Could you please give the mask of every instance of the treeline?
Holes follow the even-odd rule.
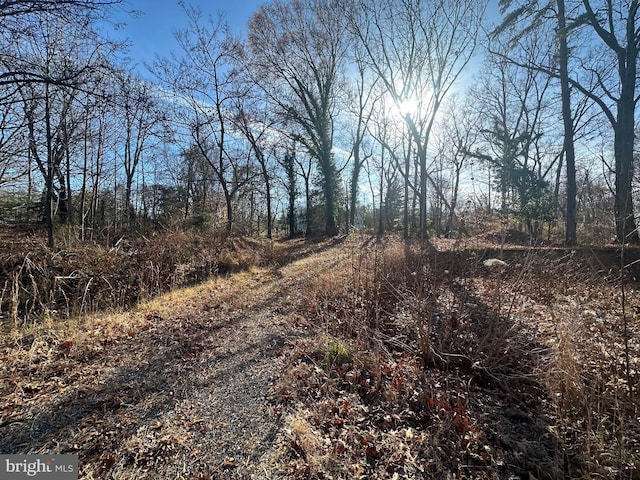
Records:
[[[602,1],[500,2],[501,19],[484,2],[437,0],[387,2],[382,0],[273,0],[260,7],[249,20],[245,39],[232,36],[223,16],[213,17],[183,3],[189,26],[175,34],[180,48],[167,58],[157,58],[145,78],[126,60],[127,47],[104,34],[116,11],[126,8],[120,0],[72,0],[61,2],[19,0],[0,4],[0,221],[44,221],[52,247],[56,225],[65,225],[81,239],[91,239],[96,231],[186,226],[270,237],[277,228],[290,234],[317,229],[330,236],[353,227],[402,231],[406,237],[464,233],[466,222],[480,210],[515,219],[536,239],[546,225],[564,233],[564,243],[611,240],[638,242],[633,204],[639,27],[637,1]]]

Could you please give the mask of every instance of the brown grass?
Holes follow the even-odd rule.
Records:
[[[267,245],[270,267],[247,266],[250,260],[266,256],[253,256],[259,244],[237,239],[229,245],[238,273],[218,276],[203,283],[174,290],[139,303],[123,312],[89,314],[67,320],[52,318],[11,329],[0,341],[0,450],[16,454],[41,452],[76,453],[80,458],[80,479],[120,478],[153,479],[158,478],[241,479],[269,467],[255,464],[271,446],[270,440],[279,426],[278,413],[264,401],[270,380],[280,371],[278,352],[299,320],[291,304],[298,301],[297,295],[286,298],[300,277],[312,273],[302,261],[300,267],[285,264],[287,255],[315,248],[309,245]]]
[[[39,236],[0,237],[0,320],[5,327],[24,327],[28,324],[42,322],[49,318],[63,319],[107,309],[123,309],[167,291],[201,282],[216,275],[239,271],[262,263],[270,254],[268,244],[235,238],[223,241],[212,236],[194,232],[173,231],[158,233],[148,238],[121,236],[112,246],[75,242],[63,248],[51,251],[45,246],[44,239]]]
[[[206,429],[224,429],[223,419],[206,418],[188,398],[176,406],[172,391],[193,392],[202,370],[190,370],[196,360],[203,369],[219,355],[212,344],[220,342],[211,322],[226,324],[231,317],[247,330],[225,327],[226,348],[249,352],[243,343],[255,318],[260,318],[260,330],[281,321],[303,332],[273,353],[274,381],[267,410],[284,422],[276,454],[256,468],[272,479],[435,478],[640,479],[640,425],[637,395],[640,352],[640,305],[633,264],[620,277],[616,249],[579,250],[515,247],[502,249],[485,237],[481,246],[443,240],[424,247],[391,237],[380,239],[356,236],[319,244],[299,240],[267,245],[239,239],[216,247],[217,271],[240,270],[245,273],[184,288],[209,260],[207,240],[174,234],[110,248],[96,247],[81,261],[69,249],[43,254],[30,242],[27,257],[9,251],[20,281],[17,295],[9,275],[1,295],[5,315],[18,305],[18,327],[6,333],[0,345],[0,394],[3,399],[0,428],[12,431],[22,425],[32,425],[34,412],[60,426],[57,436],[42,435],[41,442],[11,447],[18,451],[53,451],[57,445],[78,449],[85,466],[84,478],[135,478],[135,472],[166,479],[177,460],[189,462],[193,478],[234,478],[234,459],[210,471],[196,459],[206,454],[197,447]],[[46,308],[29,302],[39,294],[56,306],[97,295],[93,289],[65,290],[61,298],[44,279],[63,265],[87,265],[97,251],[107,260],[91,264],[117,271],[120,261],[147,271],[130,274],[147,282],[135,290],[136,306],[126,312],[59,319],[64,309]],[[63,426],[52,407],[63,406],[66,415],[83,421]],[[495,269],[484,264],[487,258],[502,258],[508,266]],[[171,291],[145,301],[162,284]],[[622,314],[621,278],[625,281],[625,318]],[[117,376],[124,371],[140,372],[139,378]],[[93,274],[93,286],[107,270]],[[257,264],[269,265],[268,271],[251,267]]]
[[[633,367],[631,377],[625,369],[625,343],[615,253],[524,248],[500,250],[495,245],[477,249],[447,241],[424,249],[389,237],[382,240],[354,238],[334,258],[333,267],[314,276],[306,286],[306,313],[319,328],[316,341],[298,344],[298,355],[291,358],[292,375],[280,399],[294,405],[294,412],[305,411],[320,448],[317,455],[330,455],[333,461],[319,465],[289,449],[289,474],[299,478],[590,478],[640,479],[640,425],[636,395],[630,385],[636,384],[640,350],[640,326],[635,313],[627,318],[627,347]],[[354,359],[349,363],[339,362],[326,369],[320,345],[327,345],[326,337],[347,345]],[[635,283],[627,286],[627,311],[639,311]],[[503,254],[508,266],[498,268],[486,267],[484,259]]]

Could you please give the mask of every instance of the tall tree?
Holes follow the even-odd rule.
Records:
[[[467,104],[463,102],[461,96],[452,96],[446,107],[441,123],[438,139],[438,150],[450,165],[452,170],[452,177],[451,196],[445,232],[445,236],[450,236],[454,228],[459,197],[461,176],[463,170],[471,157],[469,153],[474,149],[480,133],[476,127],[480,122],[481,113],[474,110]]]
[[[241,55],[238,39],[233,38],[223,17],[203,19],[202,12],[181,2],[189,18],[189,26],[175,34],[181,51],[168,58],[155,61],[154,72],[160,83],[175,94],[180,101],[175,103],[174,124],[181,135],[188,137],[187,142],[197,148],[204,159],[208,162],[223,193],[226,209],[225,233],[231,235],[234,218],[234,201],[239,191],[250,179],[245,157],[235,154],[229,134],[231,123],[231,110],[235,97],[235,78],[237,73],[233,68],[234,60]]]
[[[293,238],[297,232],[296,210],[295,205],[298,193],[297,182],[295,151],[295,146],[287,149],[281,162],[286,178],[284,182],[284,185],[287,192],[287,221],[289,233],[289,238]]]
[[[182,162],[177,166],[177,170],[173,175],[176,181],[176,188],[183,192],[183,215],[185,219],[191,218],[195,225],[203,224],[206,216],[211,210],[211,206],[214,195],[213,192],[213,185],[215,182],[215,175],[211,166],[198,147],[192,144],[181,152],[181,156]],[[171,161],[169,156],[166,170],[170,171],[176,168],[175,162]]]
[[[378,201],[378,211],[377,234],[382,235],[386,228],[393,228],[395,219],[391,200],[396,196],[403,202],[404,214],[402,225],[405,240],[409,237],[408,204],[409,191],[411,186],[409,181],[403,182],[404,195],[397,195],[398,189],[398,174],[402,167],[401,152],[407,144],[402,134],[398,132],[398,126],[386,114],[384,96],[379,103],[368,127],[369,133],[375,140],[378,146],[377,153],[367,165],[372,200],[375,206],[376,189],[372,180],[372,169],[376,170],[375,175],[378,181],[377,189]]]
[[[549,65],[549,69],[555,71],[560,83],[560,89],[562,110],[561,111],[563,127],[563,153],[565,158],[566,172],[566,208],[565,231],[565,244],[571,246],[577,244],[577,197],[574,114],[571,104],[571,92],[569,80],[569,43],[568,38],[569,32],[565,0],[549,0],[540,2],[534,1],[519,4],[512,0],[501,0],[500,5],[502,13],[506,14],[504,20],[492,34],[496,35],[509,29],[513,32],[512,44],[518,43],[521,37],[540,28],[551,19],[555,19],[555,34],[557,42],[557,55],[555,59],[556,65]],[[522,25],[519,30],[514,29],[518,24]]]
[[[571,105],[571,93],[569,81],[569,49],[566,16],[565,0],[556,0],[558,19],[556,33],[558,41],[558,68],[561,91],[562,115],[564,137],[563,145],[566,167],[566,202],[565,245],[570,246],[577,245],[577,194],[576,167],[573,113]]]
[[[366,57],[361,46],[357,42],[353,48],[353,59],[357,73],[349,96],[351,113],[353,120],[351,131],[351,148],[352,167],[349,192],[350,200],[348,224],[348,228],[355,224],[357,203],[361,172],[365,163],[372,155],[371,147],[367,142],[369,124],[373,114],[379,91],[376,87],[377,77],[372,76],[366,64]]]
[[[160,116],[157,110],[150,85],[137,78],[130,72],[123,71],[118,73],[117,92],[118,109],[122,116],[123,148],[123,164],[125,172],[125,195],[124,202],[125,214],[128,224],[131,225],[135,217],[135,210],[132,203],[133,183],[144,152],[146,150],[155,125]]]
[[[638,88],[637,65],[640,48],[640,0],[609,0],[596,4],[589,0],[583,0],[584,12],[582,17],[593,30],[604,46],[610,51],[617,76],[611,83],[608,79],[606,70],[595,69],[597,91],[585,89],[575,82],[571,83],[595,100],[609,120],[614,130],[615,187],[615,207],[616,237],[619,242],[640,243],[640,236],[637,230],[632,192],[634,168],[635,110],[638,99],[637,92]],[[608,105],[610,100],[613,104],[613,108]]]
[[[406,240],[411,236],[410,228],[413,221],[412,209],[410,203],[412,194],[414,199],[419,190],[411,170],[414,163],[414,150],[412,146],[412,142],[405,123],[397,121],[398,116],[390,115],[389,112],[393,107],[389,105],[391,101],[386,95],[382,95],[377,103],[375,113],[369,127],[369,132],[381,147],[381,152],[376,162],[379,168],[378,174],[380,178],[380,210],[381,216],[389,208],[383,209],[383,203],[386,198],[381,195],[384,190],[388,195],[391,190],[391,185],[387,180],[391,177],[395,183],[397,174],[401,174],[403,181],[402,187],[403,193],[402,197],[403,205],[403,235]],[[380,217],[379,234],[383,234],[384,226],[383,219]],[[390,156],[386,162],[386,154]],[[391,176],[387,172],[392,172]]]
[[[567,18],[566,1],[557,2],[557,29],[559,41],[559,65],[537,64],[523,65],[560,79],[563,92],[563,123],[567,135],[569,101],[567,84],[597,104],[613,128],[613,138],[615,186],[614,215],[617,241],[639,243],[640,239],[636,225],[632,191],[634,167],[633,150],[634,146],[635,110],[638,99],[637,61],[640,48],[639,0],[604,0],[600,1],[583,0],[576,2],[573,19]],[[591,34],[580,49],[573,49],[573,55],[580,58],[579,66],[575,68],[580,74],[573,76],[564,71],[565,51],[569,53],[568,35],[577,31],[580,26],[590,27]],[[548,11],[551,2],[538,7],[537,2],[526,2],[510,12],[503,23],[508,23],[530,11]],[[594,39],[600,42],[600,49],[594,52]],[[567,153],[567,168],[571,167],[570,149]],[[503,0],[505,11],[513,2]],[[567,176],[570,183],[575,172],[568,172]],[[572,234],[573,225],[567,224],[568,234]],[[573,191],[573,185],[569,184],[568,190]],[[567,203],[573,208],[573,199]],[[568,235],[566,242],[574,241]],[[565,135],[565,143],[571,139]],[[568,212],[568,223],[572,212]]]
[[[485,140],[485,147],[481,154],[477,151],[468,153],[488,163],[496,174],[496,178],[501,196],[502,215],[514,214],[526,221],[533,239],[536,233],[535,221],[540,219],[540,202],[544,200],[544,207],[551,207],[545,179],[557,158],[546,155],[539,145],[544,137],[554,140],[551,132],[555,127],[555,111],[548,97],[552,78],[538,71],[516,65],[501,55],[489,55],[479,87],[474,92],[474,102],[484,121],[480,126],[482,136]],[[525,59],[524,64],[549,61],[539,57],[550,57],[554,52],[549,47],[550,37],[541,32],[536,32],[523,45],[520,53]],[[548,212],[543,216],[548,220]]]
[[[402,0],[395,2],[380,0],[357,0],[352,9],[351,28],[364,47],[371,67],[379,77],[408,127],[415,145],[419,168],[419,231],[421,239],[427,237],[427,183],[438,187],[428,173],[427,164],[428,143],[437,114],[444,99],[471,59],[474,53],[486,3],[482,1],[468,0],[453,2],[446,0]]]
[[[272,168],[268,142],[269,132],[272,127],[271,123],[265,114],[266,110],[262,104],[254,102],[249,97],[247,93],[238,98],[234,107],[234,113],[232,120],[235,127],[248,142],[258,164],[264,185],[264,191],[266,199],[267,233],[267,238],[272,239]]]
[[[334,123],[337,98],[340,93],[342,69],[347,47],[344,32],[344,3],[333,0],[275,0],[262,6],[249,21],[248,43],[250,51],[250,61],[257,84],[261,85],[267,96],[293,128],[291,135],[296,142],[304,146],[310,155],[317,161],[322,180],[325,208],[325,233],[330,236],[338,234],[338,175],[333,154]]]
[[[36,33],[43,18],[56,19],[59,23],[72,25],[71,32],[83,28],[87,34],[90,30],[90,24],[98,18],[104,18],[108,15],[109,7],[122,3],[124,0],[0,0],[0,54],[0,85],[18,86],[28,83],[45,83],[70,86],[79,85],[78,71],[71,71],[67,69],[43,70],[40,65],[22,51],[29,38]],[[84,68],[91,68],[92,64],[86,64]]]
[[[27,126],[30,156],[35,160],[45,185],[43,198],[44,216],[47,227],[49,246],[54,247],[54,212],[58,212],[61,220],[65,221],[70,213],[71,184],[70,177],[70,152],[73,135],[80,122],[77,102],[79,92],[91,90],[89,85],[95,85],[96,79],[103,70],[105,50],[113,46],[98,42],[92,30],[94,16],[81,12],[69,18],[45,13],[40,13],[31,30],[25,34],[24,42],[14,54],[20,57],[21,64],[28,66],[30,73],[24,77],[22,82],[16,82],[15,86],[21,94]],[[53,79],[73,78],[70,84]],[[31,72],[42,81],[34,81]]]
[[[4,183],[9,183],[28,174],[29,168],[25,159],[28,155],[28,151],[27,144],[24,133],[26,124],[24,115],[20,108],[19,104],[12,102],[0,103],[0,188]],[[0,87],[0,99],[3,92],[7,90],[6,87]]]

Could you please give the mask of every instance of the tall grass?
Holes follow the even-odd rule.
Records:
[[[415,407],[407,391],[421,392],[431,376],[450,375],[478,388],[497,389],[518,408],[519,402],[536,411],[538,425],[545,425],[547,440],[540,439],[539,448],[546,452],[536,474],[546,478],[640,478],[640,408],[632,386],[637,380],[640,349],[638,316],[630,312],[640,310],[632,280],[624,276],[626,290],[621,290],[620,278],[614,265],[604,269],[593,267],[610,258],[583,253],[530,249],[505,251],[506,262],[485,262],[490,251],[455,246],[443,251],[391,238],[363,240],[354,237],[345,246],[343,256],[336,258],[334,268],[318,273],[307,287],[307,307],[325,333],[347,344],[353,354],[354,373],[344,366],[336,371],[344,382],[351,383],[348,376],[382,378],[382,370],[404,358],[418,359],[422,372],[412,380],[403,379],[404,385],[414,384],[408,391],[372,383],[384,399]],[[423,394],[430,409],[435,394]],[[460,410],[457,421],[468,422]],[[535,441],[527,439],[521,446]]]
[[[18,327],[39,322],[49,317],[62,319],[106,309],[123,309],[166,291],[202,281],[214,275],[244,268],[259,261],[261,254],[259,245],[239,240],[224,240],[197,232],[171,231],[149,236],[122,236],[111,246],[90,243],[72,242],[54,251],[49,250],[43,242],[17,240],[0,253],[0,320],[7,326]]]

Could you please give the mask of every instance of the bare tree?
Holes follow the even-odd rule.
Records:
[[[262,104],[254,102],[246,94],[237,98],[234,108],[235,115],[231,118],[235,127],[248,142],[258,163],[260,171],[264,184],[266,203],[267,227],[267,238],[272,239],[272,170],[271,157],[269,153],[269,133],[272,126],[270,121],[265,114],[266,110]]]
[[[377,78],[366,66],[366,57],[360,44],[356,43],[353,47],[353,61],[357,72],[349,96],[351,114],[353,118],[351,125],[351,151],[352,165],[349,194],[350,198],[349,213],[347,228],[355,224],[355,220],[359,187],[361,172],[365,163],[373,155],[371,142],[366,141],[371,138],[368,133],[369,124],[375,109],[376,102],[379,98],[380,89],[376,88]]]
[[[44,13],[59,12],[69,8],[94,9],[122,3],[122,0],[58,0],[54,1],[42,0],[2,0],[0,3],[0,18],[16,17],[17,16],[36,13]]]
[[[292,128],[291,135],[296,142],[304,146],[311,157],[317,160],[322,179],[325,208],[325,234],[332,236],[338,233],[337,215],[338,203],[338,176],[333,154],[334,125],[336,101],[339,94],[343,63],[346,53],[346,44],[344,32],[342,3],[330,0],[274,0],[259,9],[250,20],[248,42],[251,57],[250,62],[256,83],[261,86],[270,101],[280,112]]]
[[[117,73],[117,88],[116,93],[117,111],[122,117],[121,123],[123,135],[122,158],[125,175],[125,191],[124,206],[125,214],[128,224],[132,224],[135,218],[135,212],[132,201],[132,191],[134,179],[138,171],[138,167],[145,151],[149,148],[149,142],[153,134],[153,130],[160,117],[153,94],[151,85],[138,78],[130,72],[122,71]]]
[[[198,148],[192,145],[183,151],[181,155],[182,161],[175,172],[176,183],[184,192],[183,197],[184,219],[195,217],[196,224],[204,220],[204,215],[210,207],[209,205],[212,195],[211,189],[214,178],[213,170]],[[177,167],[173,164],[169,164],[168,170]]]
[[[13,102],[0,103],[0,187],[4,184],[11,183],[29,174],[27,142],[25,140],[25,132],[26,122],[25,117],[18,104]],[[6,89],[0,88],[1,91]]]
[[[456,210],[458,206],[461,176],[463,170],[472,157],[470,153],[474,150],[480,133],[477,127],[480,123],[480,113],[471,108],[460,96],[452,96],[450,101],[446,105],[438,137],[438,150],[452,170],[452,178],[451,197],[444,236],[450,236],[455,228],[456,216]]]
[[[388,114],[390,108],[389,104],[390,100],[383,95],[378,102],[368,128],[370,134],[380,146],[380,153],[374,159],[374,163],[379,179],[379,207],[380,215],[377,233],[382,234],[391,221],[389,200],[393,192],[398,175],[402,176],[403,230],[404,239],[408,239],[410,235],[411,211],[410,202],[412,194],[414,199],[418,188],[411,173],[414,153],[411,140],[407,130],[406,124],[397,122],[394,117]]]
[[[157,78],[173,95],[172,103],[176,111],[174,122],[177,129],[188,138],[187,143],[195,146],[210,165],[223,192],[226,208],[226,235],[232,234],[234,207],[233,202],[239,190],[253,178],[244,156],[238,156],[230,144],[229,131],[231,127],[231,109],[235,100],[235,77],[237,73],[233,68],[234,60],[241,55],[239,43],[230,35],[228,27],[222,18],[203,20],[200,10],[183,5],[189,19],[189,27],[175,34],[182,51],[168,58],[156,61],[153,68]]]
[[[565,0],[557,3],[557,27],[560,40],[559,67],[548,64],[536,64],[522,65],[561,79],[562,84],[565,131],[567,135],[568,122],[567,111],[570,107],[567,84],[598,105],[614,131],[613,145],[615,164],[613,170],[615,177],[615,194],[614,209],[617,241],[639,243],[640,239],[636,225],[632,191],[634,165],[633,150],[634,146],[635,110],[638,99],[637,65],[640,48],[640,3],[636,0],[595,1],[581,0],[576,3],[573,18],[567,18]],[[571,53],[579,60],[575,77],[564,71],[565,48],[569,46],[562,43],[582,26],[588,26],[592,35]],[[510,13],[507,20],[527,11],[532,6],[527,4]],[[568,171],[568,181],[572,183],[574,172]],[[571,159],[568,155],[566,167],[570,168]],[[599,48],[594,46],[594,40],[600,41]],[[572,226],[568,225],[568,234],[572,234]],[[573,209],[573,203],[569,202],[568,208]],[[569,194],[573,189],[573,185],[569,185]],[[568,236],[567,243],[573,240]]]
[[[43,83],[80,87],[82,83],[82,74],[87,74],[86,70],[95,70],[95,62],[85,62],[81,69],[55,69],[43,70],[40,64],[23,48],[34,41],[31,37],[41,29],[42,20],[46,18],[49,23],[55,18],[58,23],[73,26],[70,30],[75,32],[83,30],[86,40],[89,33],[93,33],[91,25],[99,18],[107,19],[110,7],[120,4],[124,0],[0,0],[0,21],[2,25],[0,32],[0,85],[16,86],[31,83]],[[103,43],[97,35],[93,35],[92,43]]]
[[[480,132],[484,140],[484,148],[478,148],[467,153],[488,163],[495,173],[501,197],[501,211],[505,217],[511,213],[525,220],[533,239],[537,231],[534,224],[541,219],[548,220],[553,209],[546,178],[559,156],[553,154],[553,144],[547,149],[542,147],[542,138],[547,137],[552,142],[555,129],[555,112],[549,94],[551,78],[541,72],[516,65],[501,55],[493,55],[488,57],[479,86],[474,91],[474,103],[484,119]],[[524,64],[549,61],[541,58],[553,55],[553,49],[548,48],[548,43],[552,37],[537,32],[522,49],[521,54],[527,58]]]
[[[50,247],[54,245],[54,212],[57,211],[62,222],[68,220],[71,214],[71,200],[70,155],[75,133],[78,129],[84,109],[78,102],[79,94],[82,90],[90,90],[89,85],[95,85],[96,71],[103,71],[103,48],[113,46],[97,43],[91,29],[93,17],[77,15],[73,24],[59,17],[41,13],[38,22],[29,33],[28,42],[21,46],[22,61],[29,64],[32,71],[37,71],[40,78],[66,77],[73,78],[73,85],[45,81],[41,82],[27,81],[14,84],[20,93],[25,115],[30,156],[34,159],[44,181],[44,216],[47,226]]]
[[[486,2],[470,0],[454,2],[443,0],[403,0],[395,2],[380,0],[357,0],[351,21],[352,30],[362,43],[367,53],[371,67],[379,77],[408,127],[414,142],[419,165],[419,230],[421,238],[427,238],[427,183],[434,185],[433,179],[428,179],[427,160],[427,149],[433,125],[442,102],[471,59],[474,53]]]
[[[113,118],[112,111],[113,105],[87,95],[84,101],[85,113],[83,117],[84,122],[82,136],[82,154],[81,179],[78,208],[80,228],[80,238],[84,241],[87,237],[87,226],[91,227],[90,231],[92,236],[96,226],[98,198],[98,192],[100,184],[103,164],[108,142],[112,139],[108,132],[114,132],[116,128],[109,128],[109,120]]]
[[[494,35],[508,28],[512,29],[517,23],[527,22],[520,31],[516,31],[514,40],[518,40],[522,36],[541,27],[551,19],[555,19],[556,26],[555,35],[557,42],[557,55],[554,61],[555,65],[549,67],[557,70],[557,74],[560,84],[563,130],[563,152],[566,165],[566,202],[565,245],[570,246],[577,244],[577,194],[576,171],[574,113],[571,106],[571,93],[569,79],[569,32],[565,0],[551,0],[540,2],[531,2],[518,6],[512,1],[507,0],[501,3],[500,7],[503,14],[510,8],[517,7],[507,15],[504,22],[495,30]]]
[[[312,177],[317,172],[314,168],[314,159],[308,155],[303,155],[296,151],[295,142],[292,151],[292,156],[296,166],[297,167],[296,174],[302,178],[305,192],[305,220],[304,231],[308,234],[312,232],[313,226],[313,220],[315,208],[311,185]]]
[[[405,238],[409,238],[408,203],[408,195],[409,187],[407,182],[400,183],[401,178],[398,159],[395,155],[395,149],[389,149],[387,144],[379,143],[378,154],[373,156],[371,161],[366,165],[369,176],[370,187],[372,191],[372,199],[375,199],[375,190],[371,178],[372,169],[377,169],[376,175],[378,180],[378,210],[377,233],[380,237],[387,230],[391,230],[397,226],[396,221],[400,214],[404,214],[402,225]],[[385,136],[386,132],[379,130],[381,126],[384,130],[384,125],[378,125],[378,136]]]
[[[569,80],[569,49],[565,0],[556,0],[558,21],[556,33],[558,40],[558,67],[561,92],[562,114],[564,137],[563,146],[566,164],[566,197],[567,201],[565,231],[565,245],[572,246],[577,245],[577,194],[576,167],[573,113],[571,105],[571,94]]]
[[[571,83],[594,100],[600,107],[610,122],[614,130],[615,184],[615,205],[616,237],[619,242],[630,241],[634,243],[640,243],[640,236],[637,231],[632,193],[632,186],[634,167],[635,111],[638,98],[638,86],[637,65],[640,48],[640,2],[636,0],[605,1],[596,3],[589,0],[583,0],[584,13],[583,18],[592,29],[611,55],[611,62],[615,67],[616,74],[612,80],[608,78],[606,64],[586,67],[594,75],[596,90],[586,89],[575,81]]]

